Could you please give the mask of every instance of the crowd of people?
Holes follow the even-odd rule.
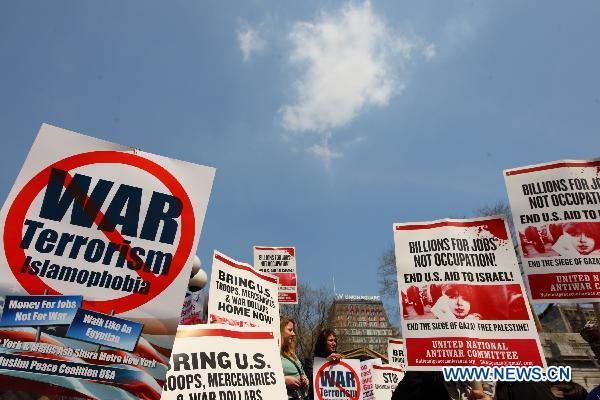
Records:
[[[589,393],[580,385],[574,382],[560,383],[525,382],[481,382],[481,387],[476,388],[469,382],[449,382],[445,381],[441,372],[426,372],[408,371],[391,396],[391,400],[548,400],[600,400],[600,386]],[[312,373],[307,373],[296,353],[296,344],[295,321],[291,318],[283,316],[280,320],[280,328],[281,340],[280,352],[288,398],[288,400],[305,400],[313,398],[310,377]],[[316,341],[314,351],[314,357],[325,358],[332,362],[339,362],[344,356],[337,351],[337,335],[332,329],[323,329],[319,334]]]
[[[288,399],[301,400],[312,398],[312,391],[310,387],[310,380],[295,352],[296,348],[296,344],[295,321],[291,318],[283,316],[280,320],[280,328],[281,340],[280,351],[286,387],[288,395]],[[338,362],[342,359],[342,355],[337,352],[337,336],[333,330],[329,329],[324,329],[319,334],[316,340],[314,352],[314,357],[325,358],[333,362]]]

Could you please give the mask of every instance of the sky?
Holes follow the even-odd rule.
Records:
[[[473,215],[479,207],[507,200],[502,169],[564,159],[587,159],[599,156],[600,132],[600,4],[596,1],[561,2],[477,1],[283,1],[251,0],[243,2],[158,1],[84,1],[52,1],[0,2],[0,199],[8,194],[42,122],[153,153],[214,167],[217,171],[197,253],[208,273],[214,248],[237,260],[252,263],[252,245],[296,246],[300,280],[316,287],[332,287],[334,276],[337,293],[374,296],[379,292],[377,267],[383,252],[393,244],[392,224]]]

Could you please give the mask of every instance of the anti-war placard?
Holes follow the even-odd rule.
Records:
[[[397,386],[404,377],[404,372],[402,369],[388,365],[374,365],[372,368],[372,377],[374,400],[389,400]]]
[[[213,259],[208,307],[208,317],[209,323],[221,323],[239,326],[269,326],[278,338],[279,330],[279,304],[277,300],[277,278],[257,271],[248,264],[241,263],[215,251]]]
[[[278,298],[280,303],[297,304],[298,300],[297,285],[296,258],[296,254],[295,247],[272,247],[254,246],[254,266],[256,270],[278,277],[279,287],[279,293]]]
[[[334,362],[323,358],[315,357],[313,361],[313,384],[314,398],[320,400],[362,400],[362,386],[360,376],[360,360],[352,359],[343,359],[338,362]]]
[[[405,359],[404,346],[404,340],[400,339],[388,338],[388,348],[387,352],[388,356],[388,361],[389,365],[400,368],[404,369],[406,365]]]
[[[504,172],[515,228],[517,232],[524,270],[527,276],[533,302],[541,303],[556,302],[600,302],[600,160],[590,161],[560,161],[507,170]]]
[[[0,245],[0,293],[4,304],[0,332],[0,386],[80,397],[113,398],[137,397],[160,398],[159,382],[164,379],[192,262],[202,226],[214,175],[214,169],[158,156],[43,124],[0,214],[2,237]]]
[[[512,243],[503,217],[486,217],[466,220],[442,220],[430,222],[394,224],[394,232],[398,285],[403,313],[402,324],[408,370],[434,370],[449,365],[493,366],[508,365],[518,366],[543,365],[542,351],[525,294]]]
[[[360,362],[360,374],[362,390],[362,400],[374,400],[375,397],[373,389],[374,389],[372,376],[373,374],[373,366],[382,364],[382,360],[379,358],[365,360]]]
[[[180,326],[171,357],[171,367],[166,377],[162,400],[279,400],[287,398],[284,376],[278,346],[272,332],[254,328],[244,328],[215,324],[209,325]]]

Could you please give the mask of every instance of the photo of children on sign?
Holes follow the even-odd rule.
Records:
[[[509,285],[481,285],[459,284],[430,284],[421,286],[411,285],[406,291],[401,293],[402,298],[403,318],[408,320],[433,318],[451,320],[459,319],[472,320],[524,320],[528,319],[524,296],[519,285],[515,284]]]
[[[514,223],[518,236],[518,242],[523,261],[523,269],[527,277],[531,293],[532,302],[541,303],[596,302],[600,301],[600,218],[600,190],[600,160],[581,161],[577,160],[565,160],[505,170],[504,175]]]
[[[398,288],[402,313],[402,326],[407,370],[437,370],[444,366],[500,366],[504,365],[523,366],[544,364],[540,342],[525,295],[513,245],[503,215],[463,220],[443,220],[427,222],[394,224],[394,233]]]
[[[524,258],[563,256],[600,256],[600,222],[570,222],[568,223],[560,223],[537,226],[533,225],[526,226],[522,231],[519,231],[519,239],[523,252]]]

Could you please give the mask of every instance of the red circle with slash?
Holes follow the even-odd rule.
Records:
[[[26,215],[33,201],[49,182],[51,170],[55,168],[68,172],[73,169],[94,164],[123,164],[137,168],[155,177],[177,198],[182,202],[180,239],[172,259],[169,274],[156,276],[152,273],[141,268],[135,272],[143,279],[150,282],[150,290],[147,294],[133,293],[113,299],[84,301],[82,307],[108,313],[112,311],[118,314],[134,309],[150,301],[166,289],[180,273],[188,259],[193,246],[195,231],[195,217],[189,196],[176,178],[166,169],[154,162],[134,154],[114,151],[93,151],[70,156],[52,164],[41,171],[25,184],[13,201],[6,218],[3,237],[5,253],[10,269],[23,288],[31,295],[38,295],[46,292],[52,295],[60,295],[61,293],[50,287],[38,276],[19,272],[26,259],[25,250],[20,247]],[[116,230],[104,233],[113,243],[120,244],[124,239]]]

